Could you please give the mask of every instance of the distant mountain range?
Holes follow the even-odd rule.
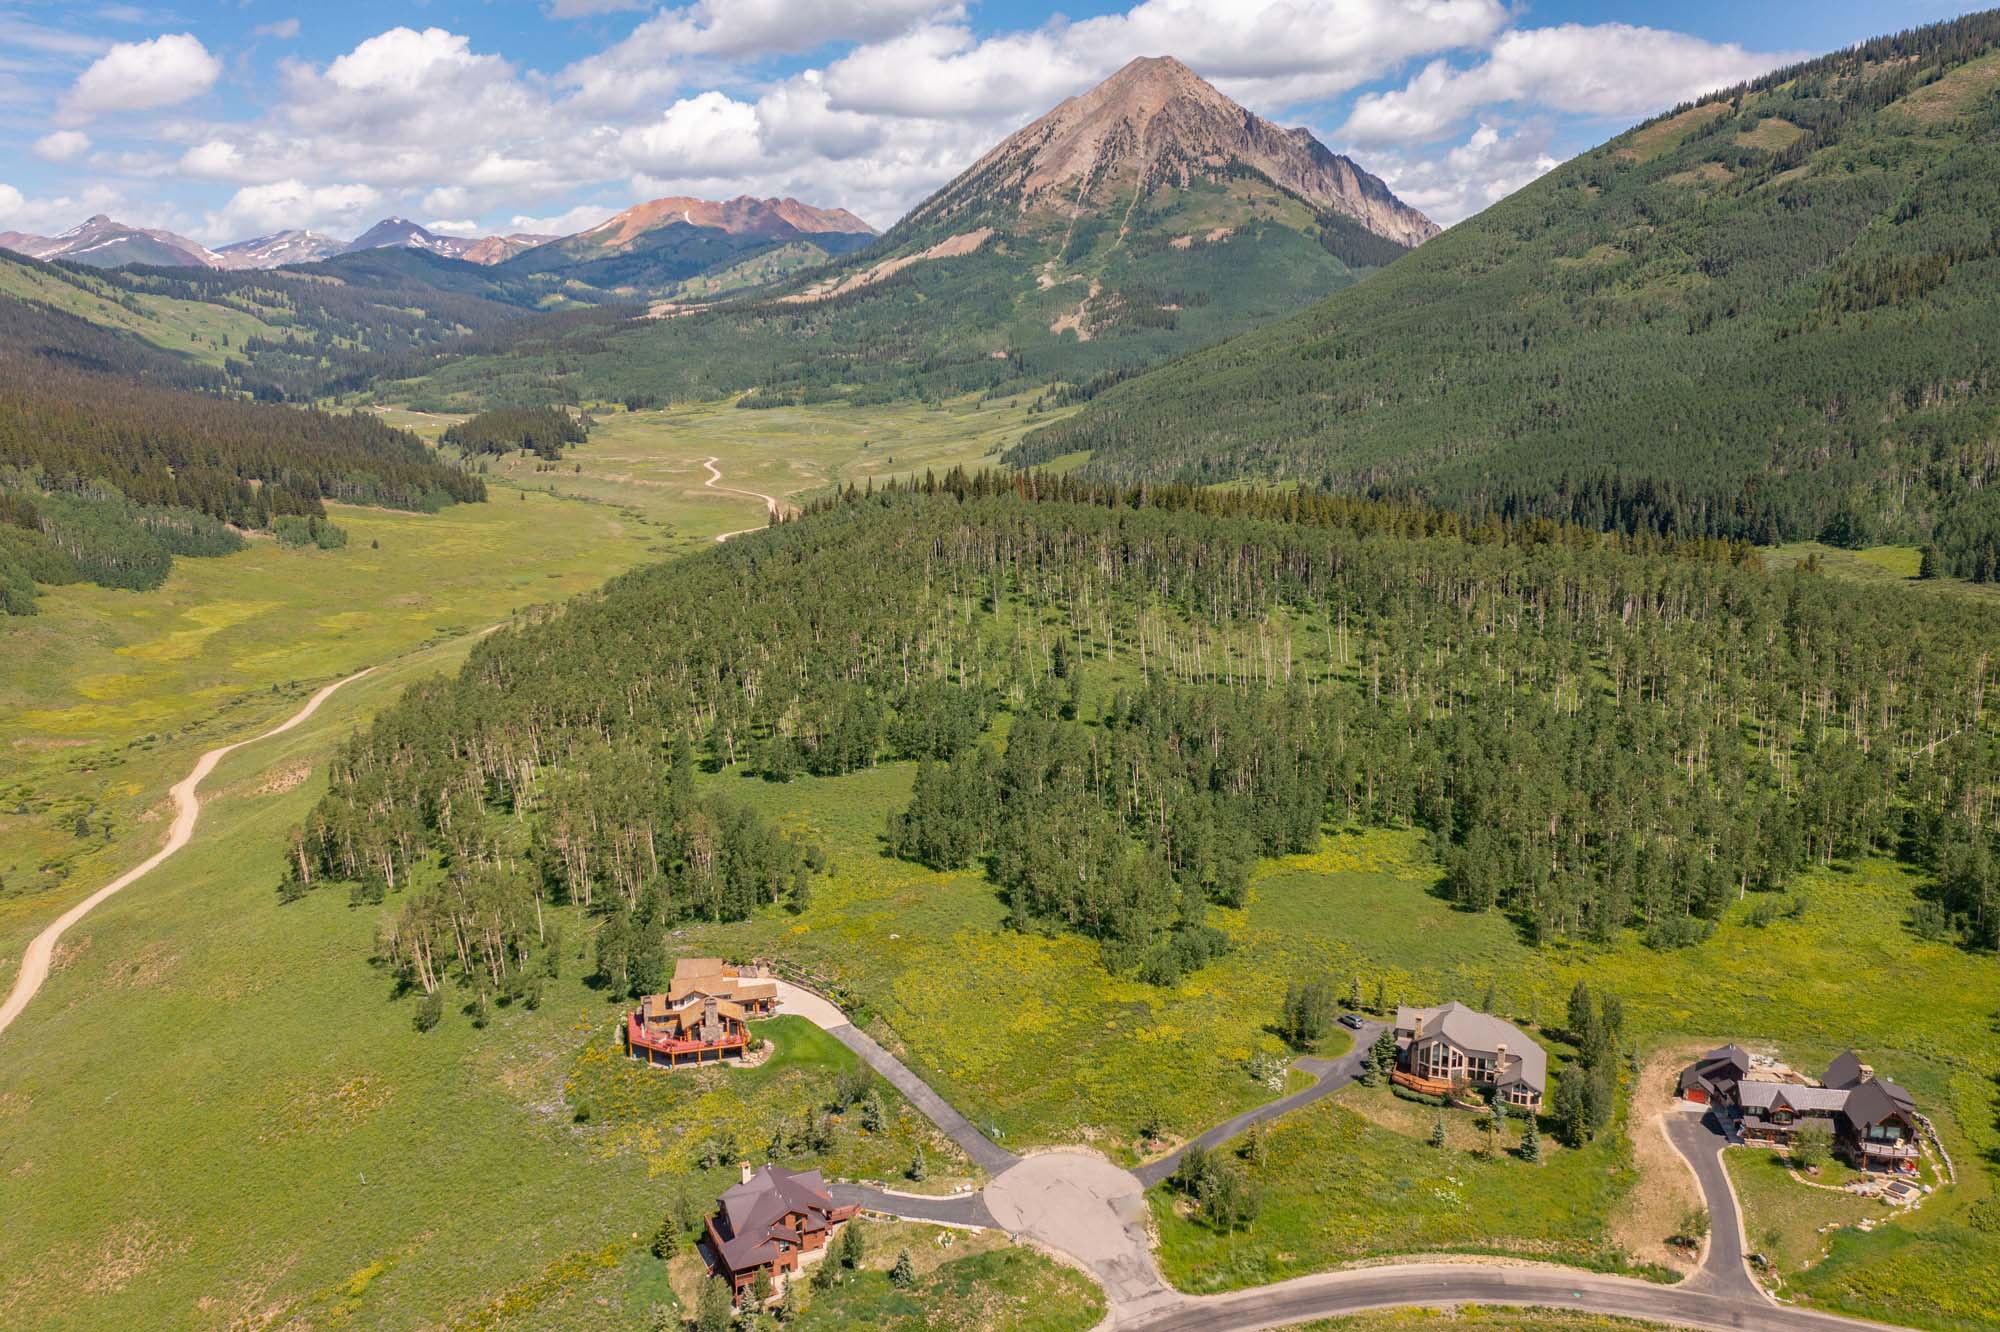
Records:
[[[579,397],[642,402],[752,390],[769,402],[822,394],[957,393],[1061,381],[1078,386],[1118,377],[1297,310],[1394,261],[1440,229],[1353,161],[1329,151],[1304,129],[1282,129],[1242,108],[1175,59],[1135,59],[1096,88],[1064,102],[1002,142],[877,239],[850,214],[741,199],[725,207],[665,199],[509,261],[502,270],[531,271],[548,264],[601,290],[644,292],[680,279],[679,293],[651,305],[653,316],[606,337],[602,321],[568,330],[560,359]],[[479,356],[433,375],[426,401],[460,403],[549,392],[549,337],[523,324],[521,351]],[[811,247],[811,267],[785,259],[796,247]],[[749,240],[765,247],[734,258],[732,248]]]
[[[180,267],[228,267],[217,254],[198,243],[166,231],[132,227],[100,214],[58,235],[46,237],[16,232],[0,232],[0,248],[44,260],[60,260],[107,268],[138,264]]]
[[[720,203],[676,196],[641,204],[586,232],[570,237],[526,233],[473,237],[441,234],[403,217],[384,218],[351,241],[310,230],[289,229],[212,249],[167,231],[134,227],[100,215],[54,237],[0,231],[0,247],[32,258],[114,268],[135,265],[253,270],[316,262],[377,249],[406,248],[484,266],[499,265],[546,246],[550,251],[522,270],[541,274],[594,264],[599,274],[627,273],[670,283],[751,251],[797,242],[807,243],[818,260],[846,253],[875,239],[873,229],[845,209],[821,209],[792,199],[736,199]]]
[[[766,268],[781,259],[795,260],[794,267],[822,263],[872,244],[877,234],[862,219],[843,209],[823,209],[789,198],[758,199],[746,196],[723,202],[675,196],[639,204],[588,230],[510,257],[506,267],[522,273],[557,273],[567,279],[610,290],[650,292],[733,267],[755,257],[764,259]]]

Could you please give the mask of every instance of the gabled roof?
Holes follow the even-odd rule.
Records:
[[[745,1002],[777,999],[776,982],[758,977],[743,978],[740,968],[724,963],[720,958],[678,958],[668,992],[669,999],[677,1003],[690,995],[708,995]]]
[[[1844,1109],[1850,1093],[1846,1089],[1802,1086],[1794,1084],[1762,1081],[1749,1081],[1739,1084],[1737,1095],[1740,1104],[1744,1109],[1769,1110],[1781,1104],[1795,1111],[1833,1113]]]
[[[788,1214],[803,1213],[806,1232],[826,1228],[836,1204],[825,1190],[819,1170],[796,1172],[769,1165],[721,1195],[720,1204],[728,1233],[720,1236],[724,1264],[737,1273],[770,1261],[777,1256],[776,1242],[780,1234],[789,1241],[792,1231],[779,1225]]]
[[[1398,1034],[1413,1036],[1421,1021],[1423,1039],[1439,1037],[1465,1051],[1490,1056],[1495,1055],[1503,1044],[1510,1058],[1497,1079],[1498,1086],[1525,1085],[1539,1094],[1546,1089],[1547,1057],[1539,1045],[1512,1024],[1454,1002],[1428,1009],[1398,1007],[1395,1026]]]
[[[1899,1086],[1876,1079],[1871,1079],[1850,1090],[1843,1110],[1850,1123],[1862,1128],[1881,1123],[1893,1115],[1909,1116],[1914,1113],[1914,1100],[1907,1091]]]
[[[1725,1045],[1709,1052],[1680,1074],[1679,1088],[1683,1093],[1698,1085],[1716,1093],[1724,1084],[1738,1082],[1750,1069],[1750,1058],[1747,1051],[1736,1045]]]
[[[1851,1089],[1861,1084],[1864,1078],[1862,1062],[1853,1050],[1849,1049],[1836,1057],[1828,1067],[1822,1081],[1826,1087]]]

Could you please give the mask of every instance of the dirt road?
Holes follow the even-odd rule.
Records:
[[[197,788],[223,758],[240,747],[286,732],[307,720],[338,689],[373,672],[373,666],[326,686],[315,692],[295,714],[266,732],[207,751],[200,757],[188,775],[170,790],[176,811],[166,842],[150,857],[65,912],[30,942],[12,988],[0,1010],[0,1032],[4,1032],[38,992],[49,972],[55,947],[63,934],[104,901],[140,879],[188,844],[202,808]]]
[[[709,478],[704,487],[724,493],[762,500],[765,504],[769,516],[777,517],[785,512],[786,506],[776,497],[763,493],[722,485],[722,475],[716,465],[719,459],[713,456],[703,459],[703,465],[709,473]],[[735,536],[763,530],[767,523],[752,527],[723,533],[714,538],[717,543],[724,542]]]

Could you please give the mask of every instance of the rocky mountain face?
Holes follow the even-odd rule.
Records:
[[[795,237],[837,234],[874,237],[873,228],[846,209],[822,209],[791,198],[757,199],[746,195],[727,201],[710,201],[675,195],[642,203],[620,213],[598,226],[564,239],[564,249],[581,256],[588,252],[607,254],[629,250],[648,233],[676,224],[738,236],[791,239]]]
[[[132,227],[101,214],[55,236],[45,237],[19,233],[0,233],[0,247],[37,259],[66,261],[107,268],[131,264],[162,266],[218,266],[216,255],[198,243],[167,231]]]
[[[311,230],[285,230],[265,236],[232,243],[214,251],[220,267],[235,270],[272,268],[288,264],[308,263],[328,258],[343,251],[348,243],[335,237]]]
[[[408,219],[392,217],[381,220],[343,247],[341,253],[354,253],[378,248],[399,247],[417,249],[455,259],[471,242],[459,238],[439,235]]]
[[[1043,213],[1066,218],[1143,199],[1164,189],[1185,189],[1197,181],[1219,183],[1251,171],[1319,211],[1351,219],[1376,236],[1410,248],[1438,233],[1438,225],[1396,198],[1380,179],[1322,145],[1304,128],[1283,129],[1244,109],[1171,56],[1135,59],[1095,89],[1068,100],[1007,139],[909,216],[914,225],[952,225],[958,220],[989,216],[997,207],[1024,216]]]
[[[791,267],[823,262],[867,246],[877,237],[867,223],[845,209],[816,207],[793,199],[740,197],[722,202],[674,196],[641,203],[586,231],[547,244],[508,260],[510,271],[546,275],[612,290],[655,293],[700,276],[728,271],[783,250]]]
[[[530,233],[513,234],[481,237],[468,242],[458,256],[465,261],[488,266],[501,263],[519,254],[559,238],[555,236]]]

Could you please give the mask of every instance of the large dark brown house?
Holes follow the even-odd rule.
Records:
[[[1834,1059],[1817,1085],[1750,1076],[1750,1057],[1738,1046],[1725,1046],[1708,1054],[1680,1074],[1679,1088],[1685,1099],[1710,1106],[1717,1117],[1734,1125],[1744,1142],[1788,1148],[1808,1124],[1825,1123],[1839,1154],[1856,1168],[1914,1172],[1920,1155],[1918,1140],[1919,1126],[1913,1097],[1901,1086],[1876,1077],[1852,1050]]]
[[[759,1271],[769,1271],[775,1290],[787,1274],[797,1271],[803,1256],[822,1251],[840,1228],[858,1212],[857,1205],[838,1206],[826,1191],[819,1171],[796,1172],[769,1165],[753,1173],[746,1162],[742,1167],[742,1182],[725,1192],[706,1226],[706,1245],[712,1270],[730,1283],[733,1295],[740,1301],[743,1292],[753,1284]]]

